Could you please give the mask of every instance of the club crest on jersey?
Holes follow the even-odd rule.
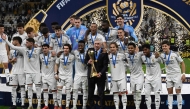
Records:
[[[108,12],[107,10],[108,20],[109,20],[111,25],[115,27],[116,25],[116,21],[115,23],[116,17],[117,15],[121,15],[121,13],[124,17],[124,22],[129,25],[133,26],[135,28],[137,26],[141,19],[141,17],[143,14],[143,0],[107,0],[107,8]]]

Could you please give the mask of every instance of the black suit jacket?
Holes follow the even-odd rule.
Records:
[[[103,49],[102,49],[97,61],[98,62],[94,62],[95,67],[97,71],[97,73],[101,72],[101,74],[102,74],[100,78],[97,79],[104,80],[106,79],[106,72],[108,69],[108,61],[109,61],[108,57],[108,53],[103,53]],[[90,59],[89,54],[88,56],[88,51],[91,50],[93,50],[94,52],[95,54],[95,52],[94,48],[90,49],[87,51],[87,53],[85,59],[85,63],[86,63],[88,67],[88,68],[87,74],[89,79],[90,78],[91,72],[91,64],[88,64],[88,62]],[[94,58],[95,60],[95,56],[94,54]]]

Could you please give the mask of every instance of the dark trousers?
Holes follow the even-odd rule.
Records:
[[[91,79],[88,79],[88,100],[90,105],[90,109],[96,109],[94,103],[94,94],[95,86],[97,83],[98,91],[98,95],[100,99],[100,109],[105,109],[105,97],[104,99],[105,94],[104,96],[105,81],[104,79],[93,78],[89,78]]]

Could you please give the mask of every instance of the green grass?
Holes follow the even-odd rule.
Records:
[[[0,106],[0,109],[9,109],[9,107],[7,106]],[[16,107],[18,108],[16,109],[22,109],[20,108]]]

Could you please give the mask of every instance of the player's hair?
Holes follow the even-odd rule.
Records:
[[[85,45],[85,41],[83,40],[81,40],[77,43],[81,43]]]
[[[162,43],[162,45],[164,44],[168,44],[166,45],[170,46],[170,42],[166,40],[165,39]]]
[[[107,20],[103,20],[102,23],[105,23],[109,25],[109,21]]]
[[[46,23],[42,23],[41,22],[40,27],[46,27],[47,26]]]
[[[45,47],[49,48],[49,44],[44,44],[43,43],[42,48]]]
[[[72,15],[68,18],[72,18],[77,19],[75,18],[79,16],[73,15]]]
[[[120,17],[123,19],[124,19],[124,17],[121,13],[120,15],[118,15],[117,14],[116,19]]]
[[[28,38],[26,39],[28,42],[32,42],[34,45],[35,41],[33,38]]]
[[[92,24],[91,22],[91,25],[94,24],[97,26],[99,26],[97,24],[93,22]]]
[[[18,36],[14,37],[13,36],[13,41],[17,40],[19,43],[20,44],[22,44],[22,38]]]
[[[51,25],[59,25],[58,22],[52,22]]]
[[[23,27],[24,29],[24,23],[19,22],[17,25],[17,27]]]
[[[4,27],[4,25],[2,24],[0,24],[0,27]]]
[[[127,32],[122,28],[118,28],[118,30],[122,30],[123,31],[125,36],[127,37],[128,36],[128,32]]]
[[[48,27],[44,27],[41,32],[43,33],[41,34],[47,34],[49,31]]]
[[[55,30],[59,30],[60,29],[61,31],[61,26],[57,25],[56,27],[55,25]]]
[[[77,16],[73,19],[78,20],[80,20],[81,22],[81,18]]]
[[[150,49],[150,44],[144,44],[143,46],[142,44],[142,49],[146,48],[149,49]]]
[[[109,44],[109,48],[111,45],[115,45],[117,49],[118,47],[118,46],[116,42],[112,42]]]
[[[64,44],[63,48],[64,50],[64,46],[67,46],[69,48],[69,52],[71,52],[72,48],[70,44]]]
[[[94,41],[94,42],[99,41],[101,44],[103,42],[101,38],[96,38]]]
[[[122,30],[124,33],[124,29],[122,28],[118,28],[118,30]]]
[[[132,42],[131,42],[127,44],[129,45],[127,46],[134,46],[132,47],[136,48],[136,44]]]
[[[28,34],[34,31],[35,30],[31,27],[27,27],[26,30],[27,35]]]

